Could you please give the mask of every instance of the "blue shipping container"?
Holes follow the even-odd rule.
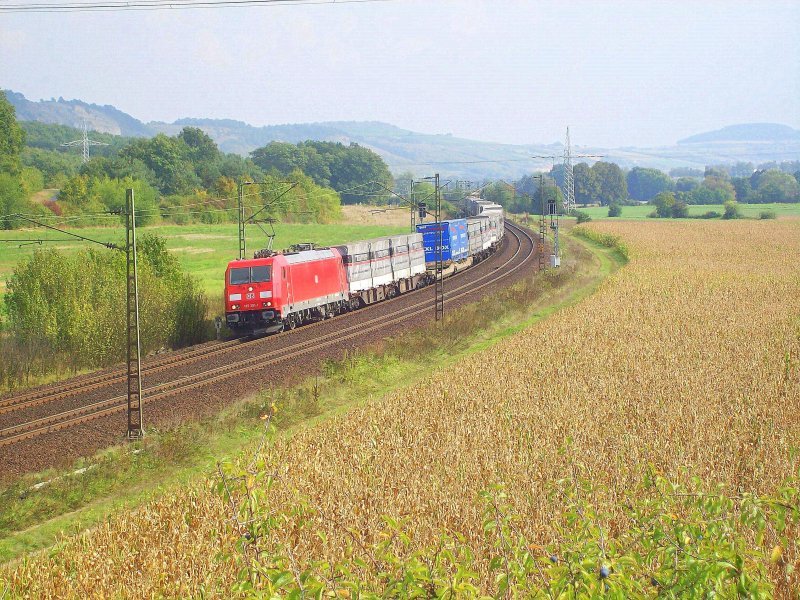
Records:
[[[442,260],[446,262],[462,260],[468,256],[469,247],[467,223],[465,218],[441,222],[442,232]],[[439,239],[439,230],[436,222],[416,225],[417,232],[423,234],[423,239],[426,263],[436,263],[437,255]]]

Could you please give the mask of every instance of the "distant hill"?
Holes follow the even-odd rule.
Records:
[[[199,127],[209,134],[223,151],[244,155],[273,141],[296,143],[307,139],[361,144],[382,156],[394,174],[410,171],[420,174],[437,171],[450,178],[476,180],[501,178],[511,180],[536,171],[548,170],[564,154],[561,143],[521,145],[503,144],[464,139],[447,134],[423,134],[380,122],[330,122],[276,125],[256,127],[238,120],[185,118],[170,123],[156,122],[144,123],[112,106],[101,106],[77,100],[54,99],[32,102],[19,93],[5,91],[20,120],[59,124],[80,129],[86,121],[90,130],[119,136],[148,137],[161,132],[174,136],[185,126]],[[746,161],[758,164],[768,161],[796,160],[800,154],[800,131],[778,124],[741,124],[689,137],[672,146],[655,148],[621,148],[575,147],[573,152],[602,155],[604,160],[616,162],[623,167],[643,166],[668,170],[674,167],[701,168],[706,165]],[[555,158],[530,158],[535,155]]]
[[[678,145],[687,144],[692,144],[726,142],[775,142],[800,141],[800,131],[785,125],[770,123],[750,123],[729,126],[716,130],[695,135],[678,141]]]
[[[148,124],[159,131],[173,135],[186,126],[199,127],[208,133],[224,151],[245,154],[272,141],[295,143],[310,139],[345,143],[355,143],[370,148],[383,157],[394,173],[408,170],[417,172],[433,165],[444,173],[465,178],[517,178],[521,172],[549,168],[549,159],[531,159],[531,155],[562,154],[561,146],[523,146],[475,141],[444,134],[424,134],[406,130],[382,122],[326,122],[255,127],[239,121],[204,119],[181,119],[171,124],[157,122]]]
[[[6,96],[15,109],[18,120],[35,121],[69,126],[78,129],[82,129],[84,120],[90,130],[117,135],[140,137],[153,135],[153,130],[138,120],[110,105],[102,106],[88,103],[78,100],[67,101],[62,98],[36,102],[29,101],[21,94],[5,89]]]

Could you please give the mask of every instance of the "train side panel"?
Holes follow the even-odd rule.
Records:
[[[324,249],[298,252],[294,254],[280,255],[287,269],[286,292],[283,296],[283,313],[287,313],[310,309],[322,305],[345,300],[347,296],[347,286],[340,254],[334,249]]]
[[[439,231],[441,227],[441,251],[442,261],[449,262],[461,260],[467,257],[469,253],[469,246],[466,219],[458,219],[457,220],[443,221],[439,224],[435,223],[417,224],[417,231],[423,235],[426,263],[431,264],[436,262],[439,249]]]

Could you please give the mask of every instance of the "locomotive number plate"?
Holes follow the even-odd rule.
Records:
[[[255,298],[255,293],[247,293],[246,295],[246,299],[250,300]]]

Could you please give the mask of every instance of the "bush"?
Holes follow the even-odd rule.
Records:
[[[676,203],[675,195],[671,192],[659,192],[650,202],[651,205],[655,206],[655,210],[657,217],[666,218],[673,216],[672,210]]]
[[[582,211],[575,211],[575,215],[577,220],[578,225],[579,224],[591,221],[592,220],[591,218],[586,212]]]
[[[618,251],[621,256],[627,261],[629,258],[629,251],[627,245],[623,242],[621,237],[610,233],[603,233],[582,227],[576,227],[571,231],[576,235],[580,237],[594,242],[608,248],[612,248]]]
[[[736,219],[741,218],[741,215],[739,205],[736,201],[730,200],[724,203],[724,213],[722,216],[723,219]]]
[[[777,218],[776,212],[773,210],[762,210],[759,214],[759,218],[762,220],[775,219]]]
[[[610,204],[608,211],[608,217],[620,217],[622,213],[622,208],[620,204],[615,202],[615,203]]]
[[[707,219],[714,219],[719,218],[723,215],[722,214],[716,211],[706,211],[708,212],[702,214],[700,218]]]
[[[66,255],[55,250],[41,251],[37,250],[29,260],[20,262],[9,280],[5,302],[7,307],[9,332],[16,343],[25,345],[40,341],[57,362],[62,360],[74,368],[105,366],[125,357],[125,256],[120,252],[85,250],[73,255]],[[208,335],[205,323],[205,298],[192,278],[180,271],[174,257],[167,252],[163,241],[153,236],[142,236],[138,251],[139,260],[140,334],[142,349],[144,353],[170,345],[175,346],[201,341]]]
[[[29,204],[26,199],[24,190],[18,178],[6,173],[0,173],[0,229],[12,229],[20,226],[24,223],[19,219],[13,220],[5,216],[17,213],[25,213],[29,212]]]
[[[686,202],[680,201],[676,201],[672,208],[672,218],[688,218],[688,206]]]

